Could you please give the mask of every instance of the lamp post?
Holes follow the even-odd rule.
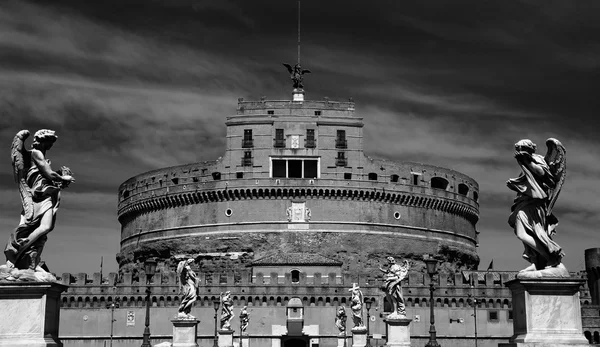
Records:
[[[157,263],[155,259],[147,259],[144,264],[144,267],[146,275],[147,284],[146,295],[147,293],[146,300],[146,308],[145,327],[143,335],[143,342],[141,347],[151,347],[150,340],[150,331],[149,327],[150,323],[150,296],[151,292],[150,285],[151,280],[155,273],[156,269]]]
[[[430,331],[429,329],[430,337],[429,341],[426,345],[426,347],[440,347],[436,340],[435,320],[434,313],[434,308],[433,293],[435,289],[433,281],[433,277],[437,272],[436,268],[438,261],[430,256],[423,260],[426,264],[427,272],[430,278]]]
[[[111,309],[111,320],[110,339],[110,347],[114,346],[113,345],[113,326],[115,321],[117,321],[114,318],[114,312],[115,308],[119,308],[119,303],[112,302],[112,303],[107,304],[106,307],[107,308]]]
[[[213,303],[215,312],[214,317],[215,322],[214,335],[214,342],[213,346],[216,347],[218,347],[218,342],[217,327],[218,323],[217,319],[218,315],[217,313],[220,305],[220,300],[214,300]]]
[[[365,305],[367,312],[367,339],[366,346],[364,347],[371,347],[369,336],[369,331],[370,331],[369,327],[370,321],[370,315],[369,310],[370,310],[372,305],[372,301],[370,299],[366,298],[365,301]]]
[[[473,298],[472,303],[474,312],[472,316],[474,317],[474,329],[475,347],[479,346],[478,345],[477,324],[477,306],[480,302],[477,298]],[[470,293],[469,296],[470,297],[471,297]]]

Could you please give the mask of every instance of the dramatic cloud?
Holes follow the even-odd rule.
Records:
[[[566,265],[573,270],[580,269],[583,250],[596,238],[600,166],[596,153],[600,150],[597,116],[600,106],[596,93],[600,86],[600,4],[594,1],[562,2],[531,2],[429,1],[416,3],[340,1],[302,3],[302,64],[313,71],[305,80],[308,98],[343,100],[353,96],[365,125],[365,150],[369,156],[420,162],[449,167],[470,175],[480,183],[480,256],[485,267],[492,258],[497,269],[515,270],[526,264],[519,259],[521,246],[506,222],[513,196],[504,183],[519,172],[512,155],[513,143],[522,138],[531,138],[543,154],[547,137],[558,137],[568,149],[568,179],[555,210],[560,220],[558,240],[567,252]],[[105,257],[105,271],[115,271],[120,228],[115,215],[117,186],[130,177],[152,169],[218,158],[225,150],[225,117],[235,112],[237,98],[290,99],[290,81],[282,62],[296,62],[297,1],[130,0],[83,2],[75,0],[33,1],[8,0],[0,3],[0,121],[0,144],[8,152],[13,135],[20,129],[52,128],[60,137],[50,156],[54,165],[68,165],[75,173],[78,181],[66,192],[58,227],[47,246],[48,261],[54,271],[91,272],[98,268],[100,255]],[[5,238],[15,226],[20,208],[10,166],[0,167],[0,227]],[[59,255],[68,252],[70,261]]]

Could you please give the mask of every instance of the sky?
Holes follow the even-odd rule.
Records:
[[[600,2],[592,0],[569,2],[558,0],[504,1],[326,1],[304,0],[301,5],[301,65],[313,72],[305,77],[306,99],[355,100],[357,115],[364,118],[364,147],[368,156],[398,161],[416,161],[455,169],[476,179],[480,186],[480,219],[478,223],[480,268],[485,270],[493,258],[495,270],[518,270],[529,265],[521,258],[522,246],[507,223],[514,194],[506,188],[505,181],[520,174],[513,156],[514,143],[526,137],[538,144],[539,153],[545,154],[545,140],[550,137],[558,138],[567,149],[567,179],[554,210],[560,222],[555,239],[566,252],[564,263],[571,272],[584,269],[584,249],[600,246],[598,234],[600,184],[599,137],[600,86]],[[116,217],[118,184],[137,174],[153,169],[219,158],[225,152],[225,117],[235,113],[237,98],[285,100],[291,98],[291,83],[283,62],[294,63],[297,58],[297,2],[293,0],[112,0],[96,1],[64,0],[42,1],[6,0],[0,2],[0,147],[6,150],[0,171],[0,242],[5,242],[17,224],[21,206],[9,159],[12,137],[20,130],[55,129],[59,139],[47,156],[56,170],[64,164],[72,169],[77,181],[63,193],[56,228],[50,233],[43,257],[52,272],[98,272],[102,256],[105,272],[117,271],[115,256],[119,249],[120,227]]]

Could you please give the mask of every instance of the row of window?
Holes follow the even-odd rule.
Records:
[[[275,129],[274,148],[286,148],[286,143],[284,129]],[[315,129],[306,129],[306,135],[304,141],[304,148],[316,148]],[[347,145],[346,134],[345,130],[337,130],[336,138],[335,143],[335,148],[342,149],[347,149]],[[244,129],[244,136],[242,140],[242,148],[254,148],[252,129]]]

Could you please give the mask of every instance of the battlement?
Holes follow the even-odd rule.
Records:
[[[332,101],[328,99],[320,100],[307,100],[299,102],[288,100],[272,100],[250,101],[245,101],[241,97],[238,101],[237,114],[240,115],[247,113],[247,111],[265,111],[269,109],[276,110],[312,109],[317,110],[354,111],[355,107],[355,103],[351,101],[344,102]],[[345,116],[351,115],[350,113]]]

